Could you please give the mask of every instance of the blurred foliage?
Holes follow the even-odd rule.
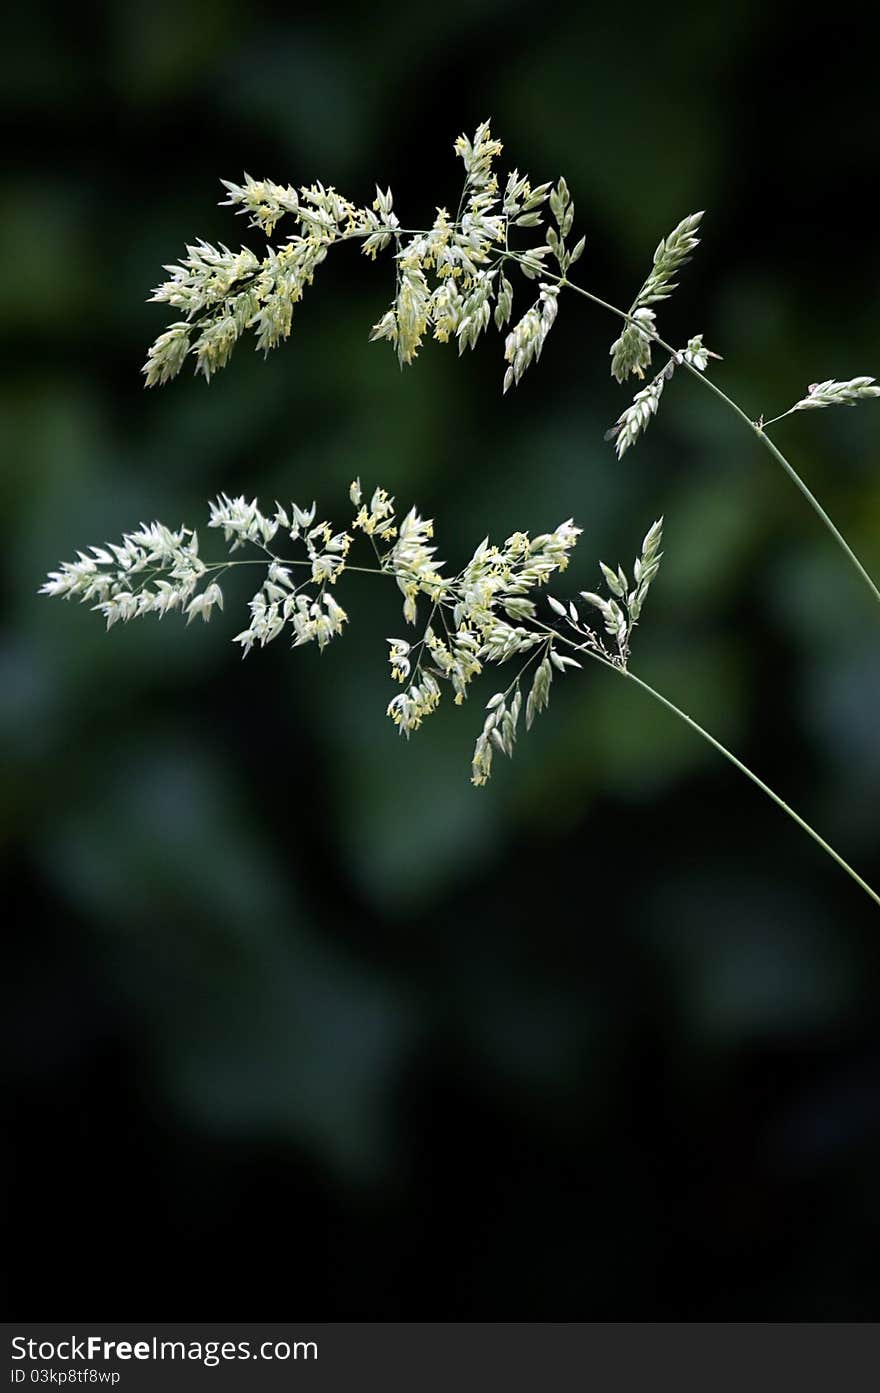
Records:
[[[439,186],[459,186],[451,140],[490,113],[511,162],[543,179],[566,173],[588,241],[580,279],[627,303],[661,234],[692,208],[708,207],[704,244],[661,320],[668,338],[699,331],[724,357],[717,379],[755,415],[785,408],[813,380],[878,372],[876,16],[847,20],[744,0],[717,9],[499,4],[311,8],[159,0],[82,10],[24,6],[9,15],[3,105],[10,170],[0,192],[5,619],[0,640],[0,729],[9,938],[3,1009],[11,1118],[10,1317],[37,1310],[163,1310],[352,1318],[867,1318],[877,1313],[880,937],[871,904],[752,789],[660,711],[596,671],[554,686],[553,710],[483,792],[467,783],[480,700],[440,714],[406,747],[386,719],[385,634],[400,628],[395,598],[349,578],[350,633],[325,655],[271,650],[237,661],[235,615],[185,633],[175,621],[105,634],[94,616],[37,600],[36,585],[55,562],[142,519],[195,520],[219,488],[339,506],[351,476],[380,480],[436,518],[445,555],[464,558],[487,529],[546,528],[572,513],[585,529],[572,588],[592,582],[591,558],[628,556],[653,516],[666,513],[666,561],[637,645],[637,669],[738,749],[877,884],[879,617],[790,485],[706,392],[677,378],[648,437],[619,466],[601,436],[623,404],[606,366],[614,325],[565,300],[541,367],[504,400],[496,338],[465,362],[430,346],[408,373],[366,335],[389,291],[352,248],[336,254],[299,310],[292,340],[265,362],[241,349],[221,379],[143,393],[137,369],[164,316],[144,301],[160,270],[195,235],[231,241],[246,230],[216,205],[221,175],[332,182],[362,200],[380,178],[414,219],[428,217]],[[778,433],[867,563],[880,570],[880,423],[868,408],[792,419]],[[46,1263],[72,1225],[92,1240],[75,1265]],[[282,1286],[270,1259],[292,1253]]]

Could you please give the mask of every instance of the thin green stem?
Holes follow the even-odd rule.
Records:
[[[832,520],[796,470],[767,434],[764,427],[750,418],[742,408],[709,378],[680,356],[679,351],[640,324],[640,329],[684,366],[694,378],[710,391],[739,417],[783,469],[809,504],[833,539],[869,589],[876,600],[880,603],[880,590]],[[546,278],[570,289],[629,324],[634,322],[631,314],[620,309],[563,276],[547,271],[542,273]],[[523,260],[517,253],[510,253],[515,260]]]
[[[537,621],[540,628],[554,635],[556,639],[583,655],[592,659],[619,676],[630,680],[700,736],[768,797],[798,826],[880,907],[880,896],[835,850],[827,841],[779,795],[725,746],[678,706],[629,669],[608,659],[583,643],[579,643],[547,625]]]
[[[758,424],[760,424],[761,428],[765,431],[771,426],[793,414],[795,408],[789,408],[788,410],[772,418],[768,421],[761,420]]]
[[[741,408],[708,377],[702,374],[690,364],[684,362],[689,371],[742,419],[783,469],[810,505],[846,557],[868,587],[876,600],[880,603],[880,590],[832,520],[798,473],[759,424],[751,420]]]
[[[765,794],[829,856],[833,859],[860,888],[880,907],[880,896],[871,887],[834,849],[815,829],[735,755],[679,707],[631,671],[623,669],[616,669],[697,733]]]
[[[206,572],[236,566],[258,565],[266,568],[271,565],[273,560],[285,566],[306,566],[311,567],[312,562],[305,559],[296,559],[270,556],[269,560],[262,558],[251,558],[217,562],[208,564],[205,568]],[[344,571],[375,575],[388,575],[389,571],[374,567],[362,567],[346,563]]]
[[[541,645],[537,645],[504,691],[503,696],[505,700],[509,694],[520,682],[523,676],[535,659],[539,657],[545,657],[552,643],[552,637],[548,637],[546,641]]]

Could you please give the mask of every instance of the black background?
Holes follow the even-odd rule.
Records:
[[[572,513],[585,528],[572,588],[593,583],[594,558],[628,559],[653,516],[667,515],[667,558],[638,639],[637,668],[746,756],[876,884],[880,629],[877,612],[801,500],[741,427],[692,384],[676,382],[647,438],[619,466],[601,436],[627,399],[606,376],[612,322],[566,301],[540,366],[505,400],[497,339],[465,359],[432,345],[402,377],[387,346],[366,343],[391,291],[388,262],[372,268],[349,249],[321,270],[288,343],[264,363],[243,346],[210,389],[188,377],[145,395],[137,370],[164,317],[144,298],[187,239],[260,240],[216,205],[220,176],[334,183],[359,201],[390,182],[404,223],[458,197],[452,139],[491,113],[508,162],[543,180],[565,171],[588,242],[580,279],[617,302],[629,301],[659,236],[695,207],[708,207],[704,244],[660,322],[672,339],[700,330],[724,358],[716,378],[753,413],[782,411],[811,381],[878,371],[876,18],[780,5],[578,7],[489,4],[310,8],[163,1],[87,8],[22,7],[10,17],[4,68],[3,296],[4,620],[0,692],[7,927],[2,1011],[8,1128],[7,1314],[334,1319],[869,1319],[877,1313],[880,925],[871,903],[754,790],[647,702],[597,673],[556,685],[551,709],[485,791],[467,785],[480,703],[438,714],[407,748],[386,723],[385,633],[403,632],[395,600],[351,579],[351,633],[328,655],[269,650],[241,664],[228,643],[247,592],[209,630],[133,625],[105,637],[96,617],[36,598],[40,577],[61,558],[149,517],[198,522],[218,489],[311,501],[344,522],[348,479],[378,480],[437,519],[442,554],[463,559],[487,530],[544,529]],[[880,412],[870,407],[794,417],[777,434],[874,571],[880,569]]]

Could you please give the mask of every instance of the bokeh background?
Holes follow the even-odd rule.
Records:
[[[105,635],[97,617],[35,596],[46,569],[143,518],[197,522],[217,490],[310,501],[344,519],[351,476],[380,481],[436,519],[444,556],[463,559],[487,530],[544,529],[572,513],[585,528],[571,589],[593,584],[593,559],[628,560],[650,520],[666,513],[666,560],[637,640],[637,669],[733,745],[878,883],[880,631],[876,609],[796,493],[744,430],[693,382],[676,379],[648,436],[620,465],[601,437],[628,397],[607,376],[613,323],[570,297],[537,368],[503,400],[501,346],[494,334],[466,360],[432,345],[408,373],[366,333],[390,297],[390,267],[343,248],[321,271],[288,343],[264,362],[245,344],[210,387],[189,377],[145,394],[138,369],[166,315],[144,299],[188,239],[261,239],[217,205],[220,176],[334,183],[359,201],[389,182],[405,221],[424,221],[460,188],[451,140],[490,113],[510,161],[540,180],[566,173],[588,243],[580,278],[617,302],[631,299],[659,236],[695,207],[707,207],[704,244],[661,320],[670,339],[701,331],[724,359],[716,379],[754,414],[782,411],[814,380],[879,372],[877,19],[741,0],[722,6],[462,4],[317,7],[155,0],[90,8],[19,6],[7,21],[2,108],[7,173],[0,188],[4,617],[0,663],[6,942],[2,977],[7,1153],[6,1315],[362,1319],[870,1319],[878,1314],[880,1214],[880,919],[868,900],[758,793],[660,709],[598,670],[554,684],[551,710],[482,792],[467,782],[481,701],[441,711],[407,747],[388,723],[384,635],[402,630],[395,596],[351,576],[344,593],[351,631],[322,657],[278,644],[242,663],[230,644],[247,591],[208,627],[142,623]],[[793,417],[777,433],[874,572],[880,571],[880,412],[866,408]]]

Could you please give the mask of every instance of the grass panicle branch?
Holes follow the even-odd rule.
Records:
[[[181,262],[165,267],[170,276],[153,292],[152,300],[168,304],[179,316],[152,344],[144,369],[147,386],[166,384],[191,360],[206,380],[227,364],[237,343],[249,332],[264,353],[290,336],[295,307],[335,243],[356,239],[369,259],[389,250],[395,263],[395,293],[390,305],[372,327],[371,339],[391,343],[402,367],[413,363],[426,337],[456,344],[460,354],[475,347],[492,322],[504,335],[505,393],[539,360],[558,313],[560,292],[569,288],[620,318],[623,327],[611,347],[611,373],[618,382],[645,377],[656,347],[670,356],[609,430],[619,459],[640,439],[659,407],[663,391],[676,367],[683,364],[748,425],[801,492],[878,603],[880,589],[789,460],[767,436],[767,427],[798,411],[859,403],[880,396],[872,376],[813,384],[804,397],[772,421],[754,420],[713,383],[705,371],[713,354],[696,334],[683,349],[673,349],[658,333],[655,309],[678,287],[676,278],[698,247],[703,212],[688,215],[657,244],[648,275],[628,310],[623,310],[571,281],[569,271],[585,250],[584,236],[570,247],[576,209],[565,178],[534,185],[515,168],[502,181],[496,166],[503,149],[485,120],[471,137],[462,134],[453,146],[464,167],[464,182],[455,218],[441,205],[430,228],[402,229],[391,189],[377,186],[371,205],[359,205],[321,182],[296,188],[244,175],[243,183],[222,180],[227,195],[224,201],[268,239],[282,222],[290,230],[280,245],[257,252],[199,241],[188,246]],[[537,296],[514,317],[515,287],[507,272],[515,268],[537,284]],[[526,232],[538,239],[528,246],[515,243]]]
[[[408,739],[436,709],[447,689],[460,705],[485,669],[511,663],[514,677],[488,700],[470,765],[474,785],[486,784],[496,755],[512,757],[522,722],[527,731],[550,703],[552,684],[589,658],[634,683],[692,729],[771,799],[876,902],[878,895],[800,815],[697,722],[630,669],[632,639],[662,558],[662,519],[649,529],[629,572],[600,563],[601,588],[579,592],[579,603],[548,594],[549,624],[539,612],[539,590],[566,568],[581,531],[570,518],[548,533],[515,532],[500,545],[482,541],[463,570],[451,575],[437,556],[432,523],[413,508],[401,517],[388,491],[378,486],[367,498],[356,480],[349,491],[355,515],[344,529],[316,516],[316,506],[280,505],[264,513],[255,499],[222,495],[209,506],[208,529],[221,534],[228,550],[219,560],[204,560],[195,529],[143,523],[116,543],[92,547],[48,576],[41,593],[90,604],[111,625],[151,614],[161,618],[173,611],[207,623],[226,603],[222,584],[234,567],[260,566],[260,586],[248,602],[246,626],[233,637],[244,655],[285,635],[293,647],[314,643],[322,651],[345,631],[349,617],[335,596],[345,571],[365,571],[394,581],[402,598],[403,618],[417,636],[388,639],[391,678],[398,686],[386,714]],[[298,187],[243,175],[243,182],[224,181],[225,203],[267,240],[259,251],[194,241],[151,296],[175,315],[153,343],[143,369],[147,386],[165,385],[189,362],[207,380],[227,365],[239,341],[249,335],[264,354],[290,336],[295,308],[335,244],[356,240],[369,260],[387,252],[392,259],[394,294],[369,335],[392,346],[402,368],[413,363],[427,337],[473,351],[492,325],[503,335],[504,392],[540,360],[568,290],[618,318],[622,327],[610,350],[612,377],[644,379],[657,350],[666,359],[607,432],[619,460],[642,438],[675,374],[687,370],[750,430],[799,490],[878,602],[880,590],[802,478],[767,433],[769,426],[800,411],[855,405],[880,396],[872,376],[815,383],[789,410],[767,422],[753,419],[713,381],[708,369],[714,354],[697,334],[676,350],[659,333],[656,307],[669,298],[699,243],[702,213],[689,215],[658,243],[648,275],[626,311],[571,280],[570,271],[586,251],[585,236],[574,239],[575,205],[565,178],[534,184],[515,168],[503,179],[496,166],[503,149],[487,121],[453,146],[465,173],[455,216],[440,205],[430,228],[402,227],[390,188],[377,187],[371,204],[359,204],[319,182]],[[367,539],[377,565],[350,565],[349,552],[356,539]],[[532,284],[520,307],[519,277]],[[268,242],[281,225],[281,241]]]
[[[433,543],[434,525],[414,507],[401,517],[388,491],[377,486],[367,500],[357,479],[349,491],[355,514],[344,530],[317,516],[317,507],[277,504],[264,513],[256,500],[221,495],[209,505],[208,529],[223,536],[227,555],[211,562],[202,557],[197,531],[184,525],[174,530],[160,523],[141,524],[116,543],[90,547],[51,573],[40,593],[89,605],[111,626],[149,615],[162,618],[173,611],[207,623],[226,603],[220,581],[233,566],[257,565],[263,573],[249,604],[247,625],[233,637],[244,655],[285,635],[293,648],[314,642],[321,651],[343,634],[349,620],[335,589],[347,570],[363,571],[393,580],[403,600],[403,618],[418,636],[388,638],[390,678],[400,689],[390,698],[385,713],[407,740],[435,712],[446,690],[460,706],[484,670],[511,665],[515,673],[506,686],[490,695],[471,758],[471,781],[478,787],[489,782],[495,756],[513,757],[523,714],[526,731],[550,704],[552,682],[581,667],[584,656],[631,680],[688,725],[758,787],[802,829],[880,906],[880,897],[800,815],[712,735],[630,669],[631,641],[662,560],[663,519],[650,526],[629,571],[599,562],[603,591],[580,591],[580,605],[547,593],[548,620],[542,614],[540,590],[566,569],[582,531],[570,518],[545,533],[514,532],[501,545],[482,540],[461,572],[448,574]],[[372,543],[376,566],[351,566],[348,555],[357,537]],[[236,556],[241,549],[258,555]]]

